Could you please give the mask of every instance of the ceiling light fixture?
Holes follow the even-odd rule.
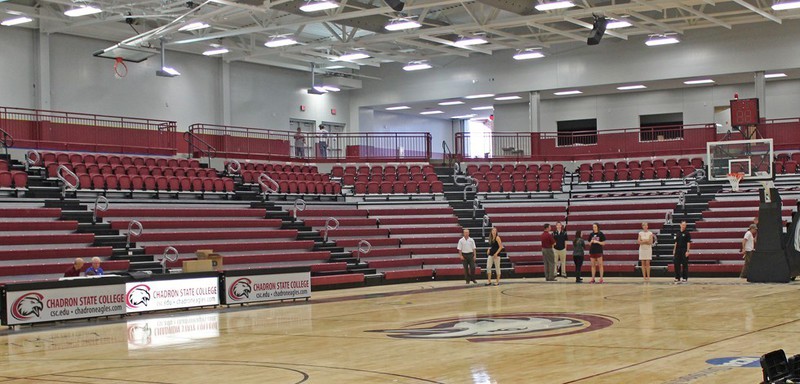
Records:
[[[648,46],[659,46],[663,45],[676,44],[680,42],[678,38],[672,35],[666,34],[668,35],[650,35],[649,39],[644,43]]]
[[[441,114],[445,112],[438,110],[432,110],[430,111],[424,111],[419,113],[422,115],[428,115]]]
[[[776,3],[771,6],[772,9],[778,11],[783,10],[787,10],[800,8],[800,1],[783,1],[785,2],[780,2]]]
[[[635,90],[640,89],[644,89],[648,88],[644,85],[638,84],[640,85],[636,85],[622,86],[615,88],[618,90],[623,90],[621,91],[628,90]]]
[[[462,101],[448,101],[446,102],[441,102],[437,104],[441,106],[445,106],[460,105],[465,103]]]
[[[693,85],[706,84],[710,84],[715,83],[715,81],[711,79],[700,79],[698,80],[694,80],[684,81],[683,83],[687,85]]]
[[[210,27],[210,25],[204,22],[192,22],[181,27],[180,29],[178,30],[183,32],[192,31],[208,28]]]
[[[473,95],[470,95],[465,97],[465,99],[476,99],[493,97],[496,95],[494,94],[477,94]]]
[[[79,7],[70,9],[64,12],[64,15],[71,17],[79,17],[99,13],[103,11],[98,8],[91,6],[81,6]]]
[[[331,9],[338,8],[339,4],[333,1],[325,0],[320,1],[310,1],[299,7],[300,10],[304,12],[316,12]]]
[[[555,1],[553,2],[536,4],[535,9],[541,11],[547,11],[574,7],[576,5],[571,1]]]
[[[1,22],[0,21],[0,25],[5,26],[13,26],[22,24],[27,23],[33,21],[33,19],[28,17],[22,16],[23,17],[18,17],[10,19],[5,20]]]
[[[423,70],[432,68],[432,66],[426,61],[412,61],[407,64],[407,65],[403,67],[403,70],[408,71],[412,71]]]
[[[458,47],[466,47],[476,45],[487,44],[488,42],[487,40],[481,37],[462,37],[453,43]]]
[[[615,20],[609,21],[607,25],[606,24],[606,29],[617,29],[624,28],[632,26],[632,25],[629,21],[622,19],[618,20]]]
[[[519,96],[504,96],[502,97],[496,97],[495,100],[498,101],[503,101],[518,100],[522,98]]]
[[[337,59],[344,61],[351,61],[369,58],[371,56],[363,52],[356,51],[352,52],[346,53],[342,55]]]
[[[228,48],[222,47],[217,47],[205,51],[204,50],[203,55],[208,56],[212,56],[224,54],[229,52]]]
[[[331,85],[325,85],[321,87],[328,92],[338,92],[342,90],[339,87]]]
[[[406,110],[411,108],[408,106],[395,106],[393,107],[387,107],[386,110],[391,111],[402,110]]]
[[[526,60],[544,57],[544,54],[537,48],[533,48],[531,49],[527,49],[518,51],[514,56],[513,54],[513,59],[518,60]]]
[[[283,35],[278,36],[274,36],[263,45],[269,48],[274,48],[295,45],[299,43],[296,40],[290,37]]]
[[[788,76],[784,73],[773,73],[769,74],[765,74],[764,76],[766,79],[779,78],[786,77]]]
[[[564,91],[556,92],[553,94],[557,96],[562,96],[573,95],[582,94],[583,92],[579,90],[572,90],[568,91]]]
[[[466,115],[453,116],[450,118],[455,119],[468,119],[477,116],[476,114],[468,114]]]
[[[163,77],[176,77],[182,74],[172,67],[166,65],[164,40],[162,37],[160,47],[160,53],[161,65],[160,69],[156,71],[156,76]]]
[[[495,108],[492,106],[481,106],[479,107],[474,107],[470,109],[476,111],[485,110],[491,110]]]
[[[400,18],[396,19],[392,19],[388,24],[386,24],[384,28],[389,31],[396,31],[412,29],[420,28],[422,25],[416,21],[406,18]]]

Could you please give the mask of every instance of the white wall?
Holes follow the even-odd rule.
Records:
[[[0,31],[0,106],[12,106],[24,108],[33,108],[35,104],[34,81],[34,31],[28,29],[3,27]]]
[[[379,111],[372,111],[371,126],[365,128],[369,129],[361,132],[397,133],[404,132],[411,133],[426,132],[430,133],[432,137],[432,153],[442,153],[442,141],[446,141],[449,147],[453,149],[453,125],[451,120],[413,116]],[[368,115],[370,112],[363,112]]]
[[[495,119],[494,122],[494,127],[495,131],[510,132],[530,132],[531,128],[530,119],[530,107],[529,103],[515,103],[513,104],[496,104],[494,112]]]

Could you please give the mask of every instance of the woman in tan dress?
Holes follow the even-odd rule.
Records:
[[[650,265],[652,258],[652,248],[655,238],[653,233],[648,230],[648,223],[644,222],[642,224],[642,231],[638,233],[639,257],[642,267],[643,279],[648,282],[650,278]]]

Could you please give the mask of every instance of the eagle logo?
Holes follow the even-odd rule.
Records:
[[[465,339],[471,342],[479,342],[530,339],[558,336],[579,333],[605,328],[613,324],[615,320],[605,316],[589,314],[559,313],[515,313],[513,314],[496,314],[434,320],[413,324],[405,328],[368,331],[384,333],[393,338],[418,339]]]
[[[129,344],[138,345],[149,345],[152,341],[152,336],[153,332],[148,323],[145,322],[143,325],[140,323],[128,323],[128,340]]]
[[[151,298],[150,289],[149,285],[143,284],[139,284],[130,289],[127,293],[126,298],[126,304],[128,308],[137,308],[141,306],[147,306]]]
[[[242,300],[245,298],[249,298],[249,296],[252,291],[252,281],[247,278],[241,278],[233,282],[229,289],[228,293],[230,298],[234,300]]]
[[[43,299],[43,295],[36,292],[30,292],[20,297],[12,304],[11,311],[11,316],[18,320],[26,320],[35,317],[39,318],[44,308]]]

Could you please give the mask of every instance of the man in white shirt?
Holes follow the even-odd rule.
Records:
[[[757,230],[756,224],[751,224],[745,234],[742,240],[742,246],[741,251],[743,255],[743,259],[745,260],[744,266],[740,274],[740,278],[747,278],[747,272],[750,261],[755,248],[755,237]]]
[[[459,241],[457,247],[463,265],[466,284],[472,282],[476,284],[475,276],[476,262],[475,264],[476,254],[476,246],[473,238],[469,238],[469,229],[463,229],[463,237]]]

